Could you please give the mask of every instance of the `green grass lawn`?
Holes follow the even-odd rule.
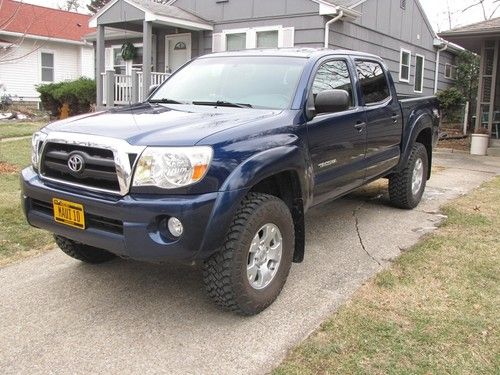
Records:
[[[26,255],[36,253],[52,243],[52,239],[49,233],[30,227],[26,222],[21,210],[20,197],[19,171],[30,164],[30,140],[27,139],[8,142],[0,142],[0,166],[8,165],[11,172],[0,173],[0,265],[10,260],[22,257]]]
[[[1,121],[0,124],[0,139],[28,136],[29,136],[42,127],[47,124],[44,122],[16,122],[18,123],[13,122]]]
[[[274,375],[289,374],[500,374],[500,368],[500,187],[500,177],[486,184],[469,196],[461,198],[444,208],[449,219],[436,233],[402,255],[391,268],[381,273],[357,292],[353,298],[304,342],[292,351],[280,366],[274,371]]]

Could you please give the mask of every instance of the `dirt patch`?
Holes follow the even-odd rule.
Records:
[[[14,174],[20,172],[20,168],[14,165],[8,163],[2,162],[0,162],[0,174]]]
[[[470,137],[468,136],[464,138],[459,138],[463,136],[462,130],[455,129],[443,128],[440,133],[445,133],[449,137],[443,139],[438,142],[438,148],[446,148],[454,150],[465,151],[469,151],[470,147]],[[455,137],[458,139],[450,139]]]

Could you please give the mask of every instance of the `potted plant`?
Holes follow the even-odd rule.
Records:
[[[483,156],[486,155],[489,144],[489,139],[490,137],[488,129],[484,128],[485,127],[481,127],[475,130],[471,137],[471,149],[470,151],[471,155],[479,155]]]

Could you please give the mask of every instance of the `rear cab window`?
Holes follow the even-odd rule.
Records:
[[[389,86],[385,72],[381,64],[374,61],[356,60],[355,63],[362,94],[363,94],[365,105],[374,105],[387,101],[391,96]]]
[[[312,93],[315,99],[320,92],[328,90],[344,90],[348,92],[350,97],[350,107],[354,107],[353,86],[351,76],[347,62],[344,60],[331,60],[321,64],[317,71],[313,82]]]

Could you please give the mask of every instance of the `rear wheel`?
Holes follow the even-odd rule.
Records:
[[[80,243],[57,235],[54,235],[55,242],[62,251],[73,258],[87,263],[94,264],[102,263],[111,260],[117,256],[107,251],[97,248]]]
[[[416,207],[420,202],[426,186],[429,166],[427,151],[424,145],[420,143],[416,143],[413,148],[405,168],[400,172],[392,175],[389,180],[389,194],[391,203],[399,208],[412,209]]]
[[[234,218],[224,244],[220,250],[204,262],[204,280],[209,295],[216,304],[228,310],[244,315],[253,315],[259,313],[273,303],[281,291],[286,281],[292,261],[294,248],[294,225],[290,211],[283,201],[273,196],[257,193],[251,193],[244,200]]]

